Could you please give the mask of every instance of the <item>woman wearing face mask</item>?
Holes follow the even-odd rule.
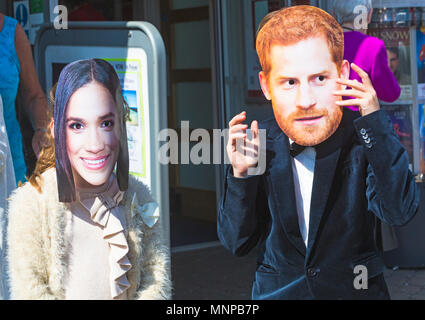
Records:
[[[78,61],[67,65],[61,73],[56,89],[54,105],[54,119],[50,127],[52,143],[42,151],[34,173],[26,184],[11,195],[8,230],[8,257],[10,276],[11,298],[18,299],[169,299],[171,294],[171,283],[169,275],[169,250],[163,243],[158,208],[146,186],[128,175],[128,151],[125,122],[127,110],[121,91],[119,79],[111,65],[103,60],[95,59]]]

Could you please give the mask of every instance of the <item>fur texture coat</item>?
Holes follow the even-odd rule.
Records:
[[[15,190],[11,197],[8,216],[8,250],[7,259],[9,266],[9,282],[12,299],[65,299],[64,279],[67,270],[66,259],[65,214],[69,208],[69,204],[59,202],[55,169],[51,169],[42,174],[42,193],[40,193],[29,183]],[[139,205],[154,201],[149,190],[143,183],[130,176],[129,181],[129,187],[120,203],[126,213],[127,227],[125,232],[129,248],[127,256],[133,266],[127,273],[127,278],[131,285],[128,291],[128,299],[146,299],[151,300],[171,298],[171,290],[169,248],[164,245],[160,220],[151,228],[145,224],[140,213],[135,210],[131,210],[132,197],[136,194]]]

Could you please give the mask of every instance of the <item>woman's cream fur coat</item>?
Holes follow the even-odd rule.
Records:
[[[8,216],[8,251],[7,258],[9,266],[9,280],[12,299],[65,299],[64,278],[67,269],[66,260],[66,240],[64,236],[65,220],[65,213],[69,208],[69,204],[58,202],[58,195],[55,169],[51,169],[42,174],[42,194],[28,183],[14,191],[11,197]],[[120,205],[125,208],[127,223],[126,235],[129,247],[128,257],[132,265],[126,276],[131,285],[128,291],[128,299],[171,299],[171,292],[169,250],[164,244],[161,227],[159,219],[151,229],[146,225],[137,210],[131,210],[132,197],[136,194],[139,205],[154,201],[147,187],[141,182],[130,176],[129,181],[129,186]]]

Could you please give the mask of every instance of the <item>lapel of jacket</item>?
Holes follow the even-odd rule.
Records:
[[[345,116],[342,120],[340,125],[336,132],[329,138],[318,146],[316,148],[316,157],[312,193],[310,209],[309,231],[308,240],[308,256],[310,254],[319,232],[320,225],[327,206],[330,192],[333,182],[336,170],[346,135],[346,129],[349,124],[350,119]]]
[[[288,147],[289,142],[287,137],[282,133],[274,140],[269,142],[268,150],[272,152],[266,156],[275,157],[272,160],[272,165],[269,170],[270,172],[270,177],[273,189],[271,193],[274,198],[274,201],[278,210],[277,215],[282,225],[283,229],[289,240],[304,257],[306,254],[306,248],[300,232],[298,218],[293,178],[292,165]]]

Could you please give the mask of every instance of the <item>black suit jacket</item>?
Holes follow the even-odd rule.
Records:
[[[232,174],[231,165],[227,168],[223,195],[218,212],[218,235],[221,242],[236,255],[245,255],[259,243],[258,265],[252,292],[253,299],[323,299],[390,298],[383,276],[384,265],[377,246],[375,236],[376,217],[391,225],[399,226],[408,222],[417,211],[419,200],[419,191],[408,165],[408,157],[393,129],[390,120],[383,109],[361,118],[360,113],[345,109],[341,123],[336,132],[317,149],[311,202],[308,243],[306,248],[299,230],[288,138],[281,130],[274,119],[260,123],[260,128],[267,129],[267,167],[263,175],[235,178]],[[354,288],[354,269],[356,265],[365,265],[368,271],[368,289],[358,290]]]

